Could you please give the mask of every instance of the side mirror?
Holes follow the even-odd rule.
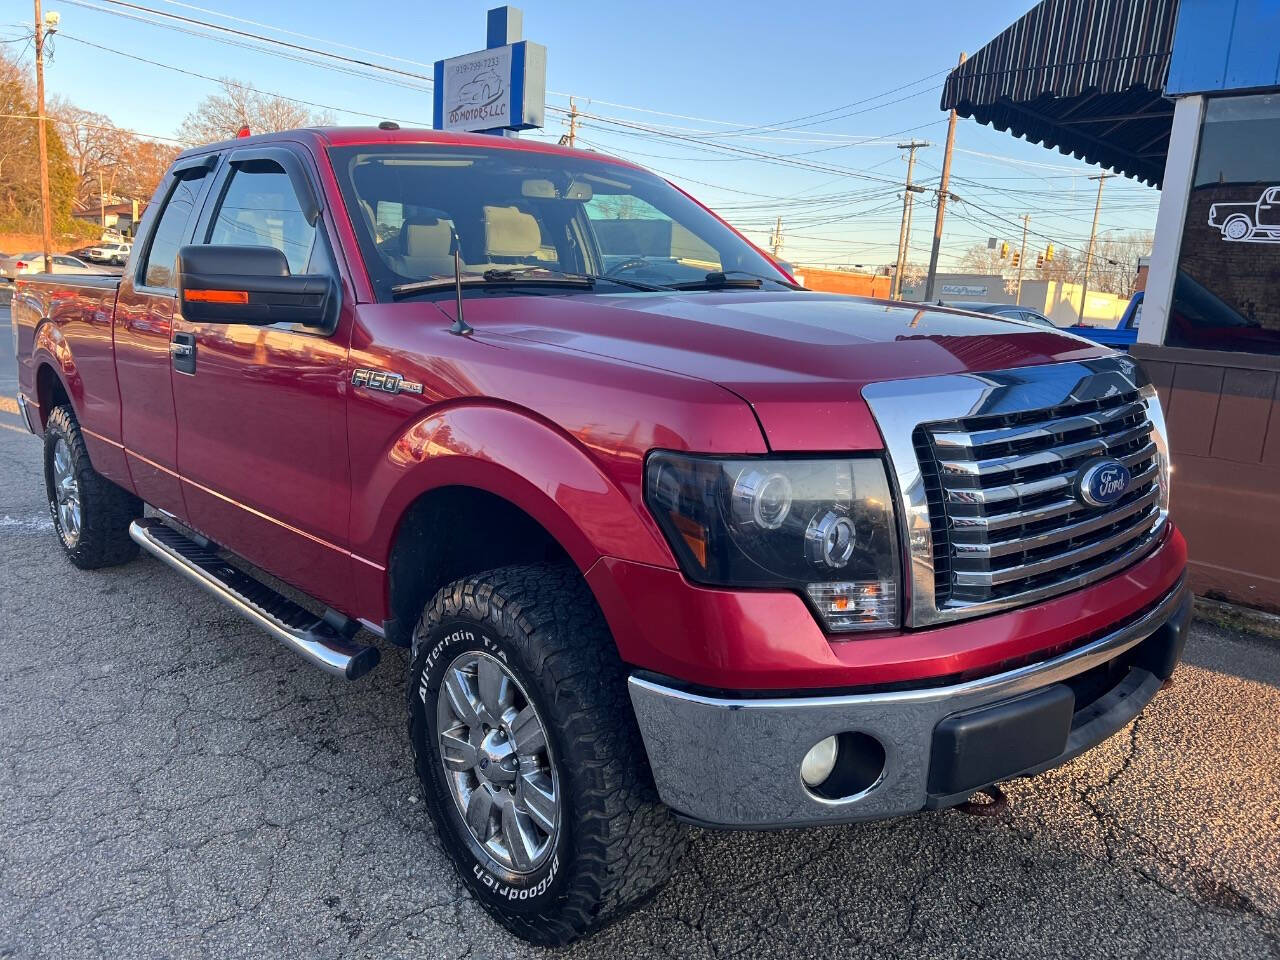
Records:
[[[291,275],[284,253],[268,246],[189,245],[180,248],[177,259],[178,291],[181,313],[188,321],[201,323],[266,325],[284,322],[330,329],[337,318],[338,286],[332,277],[321,275]]]

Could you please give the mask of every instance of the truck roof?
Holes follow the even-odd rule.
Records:
[[[288,140],[309,142],[318,148],[370,145],[405,144],[434,144],[450,146],[468,146],[503,149],[580,158],[587,154],[592,158],[634,169],[644,168],[608,154],[580,150],[543,142],[484,134],[448,132],[430,129],[408,127],[393,129],[374,127],[324,127],[298,128],[285,131],[267,133],[202,145],[183,151],[179,158],[198,155],[215,150]]]

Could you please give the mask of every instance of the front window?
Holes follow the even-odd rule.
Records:
[[[540,271],[610,277],[658,288],[705,281],[709,274],[758,279],[764,285],[786,284],[785,277],[758,251],[695,202],[663,180],[644,171],[599,159],[512,149],[407,145],[332,148],[330,154],[379,299],[390,299],[392,288],[415,281],[453,276],[455,247],[465,275],[482,275],[487,271]],[[613,294],[633,288],[609,285],[598,288]]]

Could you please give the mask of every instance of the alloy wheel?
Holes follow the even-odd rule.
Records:
[[[525,875],[542,867],[555,848],[561,824],[561,789],[544,723],[522,686],[499,659],[481,651],[466,651],[455,658],[446,669],[437,701],[437,730],[444,775],[456,805],[476,844],[501,868]]]
[[[54,507],[56,511],[62,536],[67,547],[74,547],[79,540],[81,525],[81,510],[80,493],[69,446],[64,438],[58,437],[54,446],[52,462]]]

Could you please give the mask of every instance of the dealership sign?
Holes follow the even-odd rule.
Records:
[[[941,293],[945,296],[962,296],[967,297],[988,295],[988,285],[946,284],[941,285]]]
[[[544,121],[546,49],[542,46],[526,40],[435,62],[434,76],[434,127],[439,130],[472,132],[528,129],[542,126]]]

